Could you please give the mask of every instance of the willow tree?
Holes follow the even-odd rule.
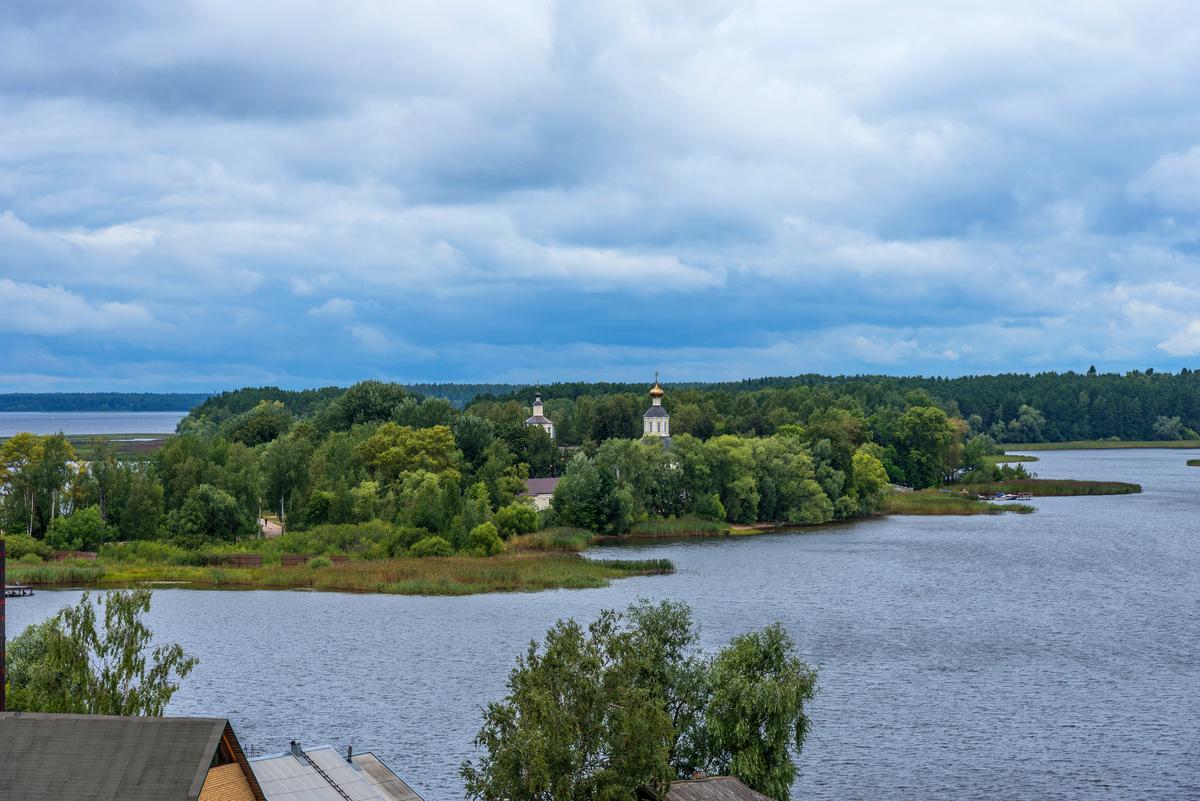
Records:
[[[95,604],[86,591],[76,606],[62,608],[55,617],[29,627],[10,643],[7,655],[10,710],[111,715],[162,715],[166,705],[198,660],[184,652],[180,644],[163,644],[150,648],[153,634],[141,619],[151,606],[151,592],[147,590],[111,591]]]

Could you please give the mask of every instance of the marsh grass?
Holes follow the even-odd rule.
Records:
[[[927,490],[911,493],[893,493],[885,499],[885,514],[930,516],[951,515],[991,515],[1007,513],[1029,514],[1035,511],[1035,507],[1025,504],[1007,502],[1003,503],[992,503],[979,500],[959,494],[944,493],[933,490]]]
[[[590,545],[594,538],[593,533],[584,529],[568,527],[551,527],[531,534],[514,537],[509,544],[510,549],[521,551],[581,552]]]
[[[730,529],[727,523],[692,517],[654,519],[635,523],[626,536],[632,538],[708,537],[727,535]]]
[[[319,566],[308,569],[271,565],[255,568],[172,565],[156,565],[98,562],[85,565],[59,564],[10,567],[13,582],[41,585],[79,585],[109,587],[134,586],[149,583],[179,583],[208,588],[295,589],[423,595],[463,595],[488,592],[517,592],[564,588],[571,589],[605,587],[611,580],[632,575],[654,575],[674,572],[674,567],[668,560],[591,560],[574,553],[533,553],[510,553],[491,558],[459,556],[439,558],[359,561]]]
[[[1140,485],[1126,482],[1055,479],[1016,479],[1003,481],[955,486],[974,494],[992,494],[996,492],[1015,493],[1031,493],[1036,496],[1046,497],[1053,496],[1088,496],[1128,494],[1139,493],[1143,490]]]
[[[1026,454],[995,454],[982,457],[987,462],[995,464],[1010,463],[1035,462],[1039,461],[1039,457]]]
[[[1196,467],[1200,467],[1200,459],[1191,459],[1186,462],[1187,466]]]

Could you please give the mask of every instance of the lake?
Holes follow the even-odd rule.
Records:
[[[93,434],[97,435],[138,433],[157,434],[174,433],[177,423],[186,415],[186,411],[173,412],[0,412],[0,438],[9,437],[21,432],[29,432],[41,435],[63,433],[72,435],[81,434]]]
[[[442,598],[279,592],[159,590],[150,621],[157,632],[202,658],[169,708],[171,714],[230,716],[243,742],[261,753],[285,750],[289,740],[375,751],[429,801],[462,798],[457,765],[470,755],[483,704],[501,696],[515,657],[559,617],[589,619],[602,607],[622,607],[639,597],[684,599],[695,608],[707,647],[717,648],[734,635],[781,619],[821,676],[793,799],[1029,799],[1200,798],[1200,470],[1184,466],[1195,450],[1043,452],[1031,468],[1042,476],[1139,481],[1146,492],[1129,496],[1037,499],[1035,515],[882,519],[831,527],[808,533],[618,547],[597,555],[668,557],[679,567],[675,575],[626,579],[600,590]],[[77,591],[43,592],[7,604],[11,633],[78,598]]]

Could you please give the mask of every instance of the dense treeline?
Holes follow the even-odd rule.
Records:
[[[640,521],[689,515],[714,521],[815,523],[879,512],[889,479],[929,486],[950,477],[960,461],[963,426],[918,393],[899,405],[865,417],[854,398],[801,389],[778,390],[765,412],[773,433],[681,433],[668,451],[657,441],[642,441],[636,422],[646,401],[630,394],[569,401],[583,437],[582,447],[559,447],[540,427],[524,425],[529,410],[512,401],[478,401],[463,411],[445,399],[420,397],[395,384],[364,382],[346,390],[326,389],[289,393],[274,389],[248,389],[213,397],[192,411],[173,438],[148,461],[123,461],[107,442],[96,442],[92,459],[80,462],[65,437],[22,434],[0,445],[0,523],[8,532],[22,532],[60,550],[92,549],[110,540],[162,539],[190,549],[257,536],[261,511],[273,512],[289,530],[379,521],[391,531],[384,550],[388,556],[497,552],[504,539],[554,523],[619,534]],[[564,475],[552,508],[540,516],[518,498],[529,475]],[[733,398],[735,410],[751,396]]]
[[[0,412],[57,412],[118,411],[138,412],[187,411],[208,398],[206,393],[105,393],[18,393],[0,394]]]

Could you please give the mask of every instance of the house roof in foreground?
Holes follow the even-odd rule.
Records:
[[[289,752],[250,760],[250,764],[268,801],[358,801],[422,801],[421,797],[372,753],[355,754],[351,762],[329,745],[303,750],[301,757]]]
[[[770,798],[752,789],[733,776],[710,776],[706,777],[672,782],[666,796],[659,801],[773,801]],[[643,799],[655,799],[654,794],[644,789],[639,791],[638,796]]]
[[[229,724],[225,718],[141,717],[0,712],[0,798],[27,801],[67,801],[117,798],[126,801],[190,801],[198,799],[216,750]]]

